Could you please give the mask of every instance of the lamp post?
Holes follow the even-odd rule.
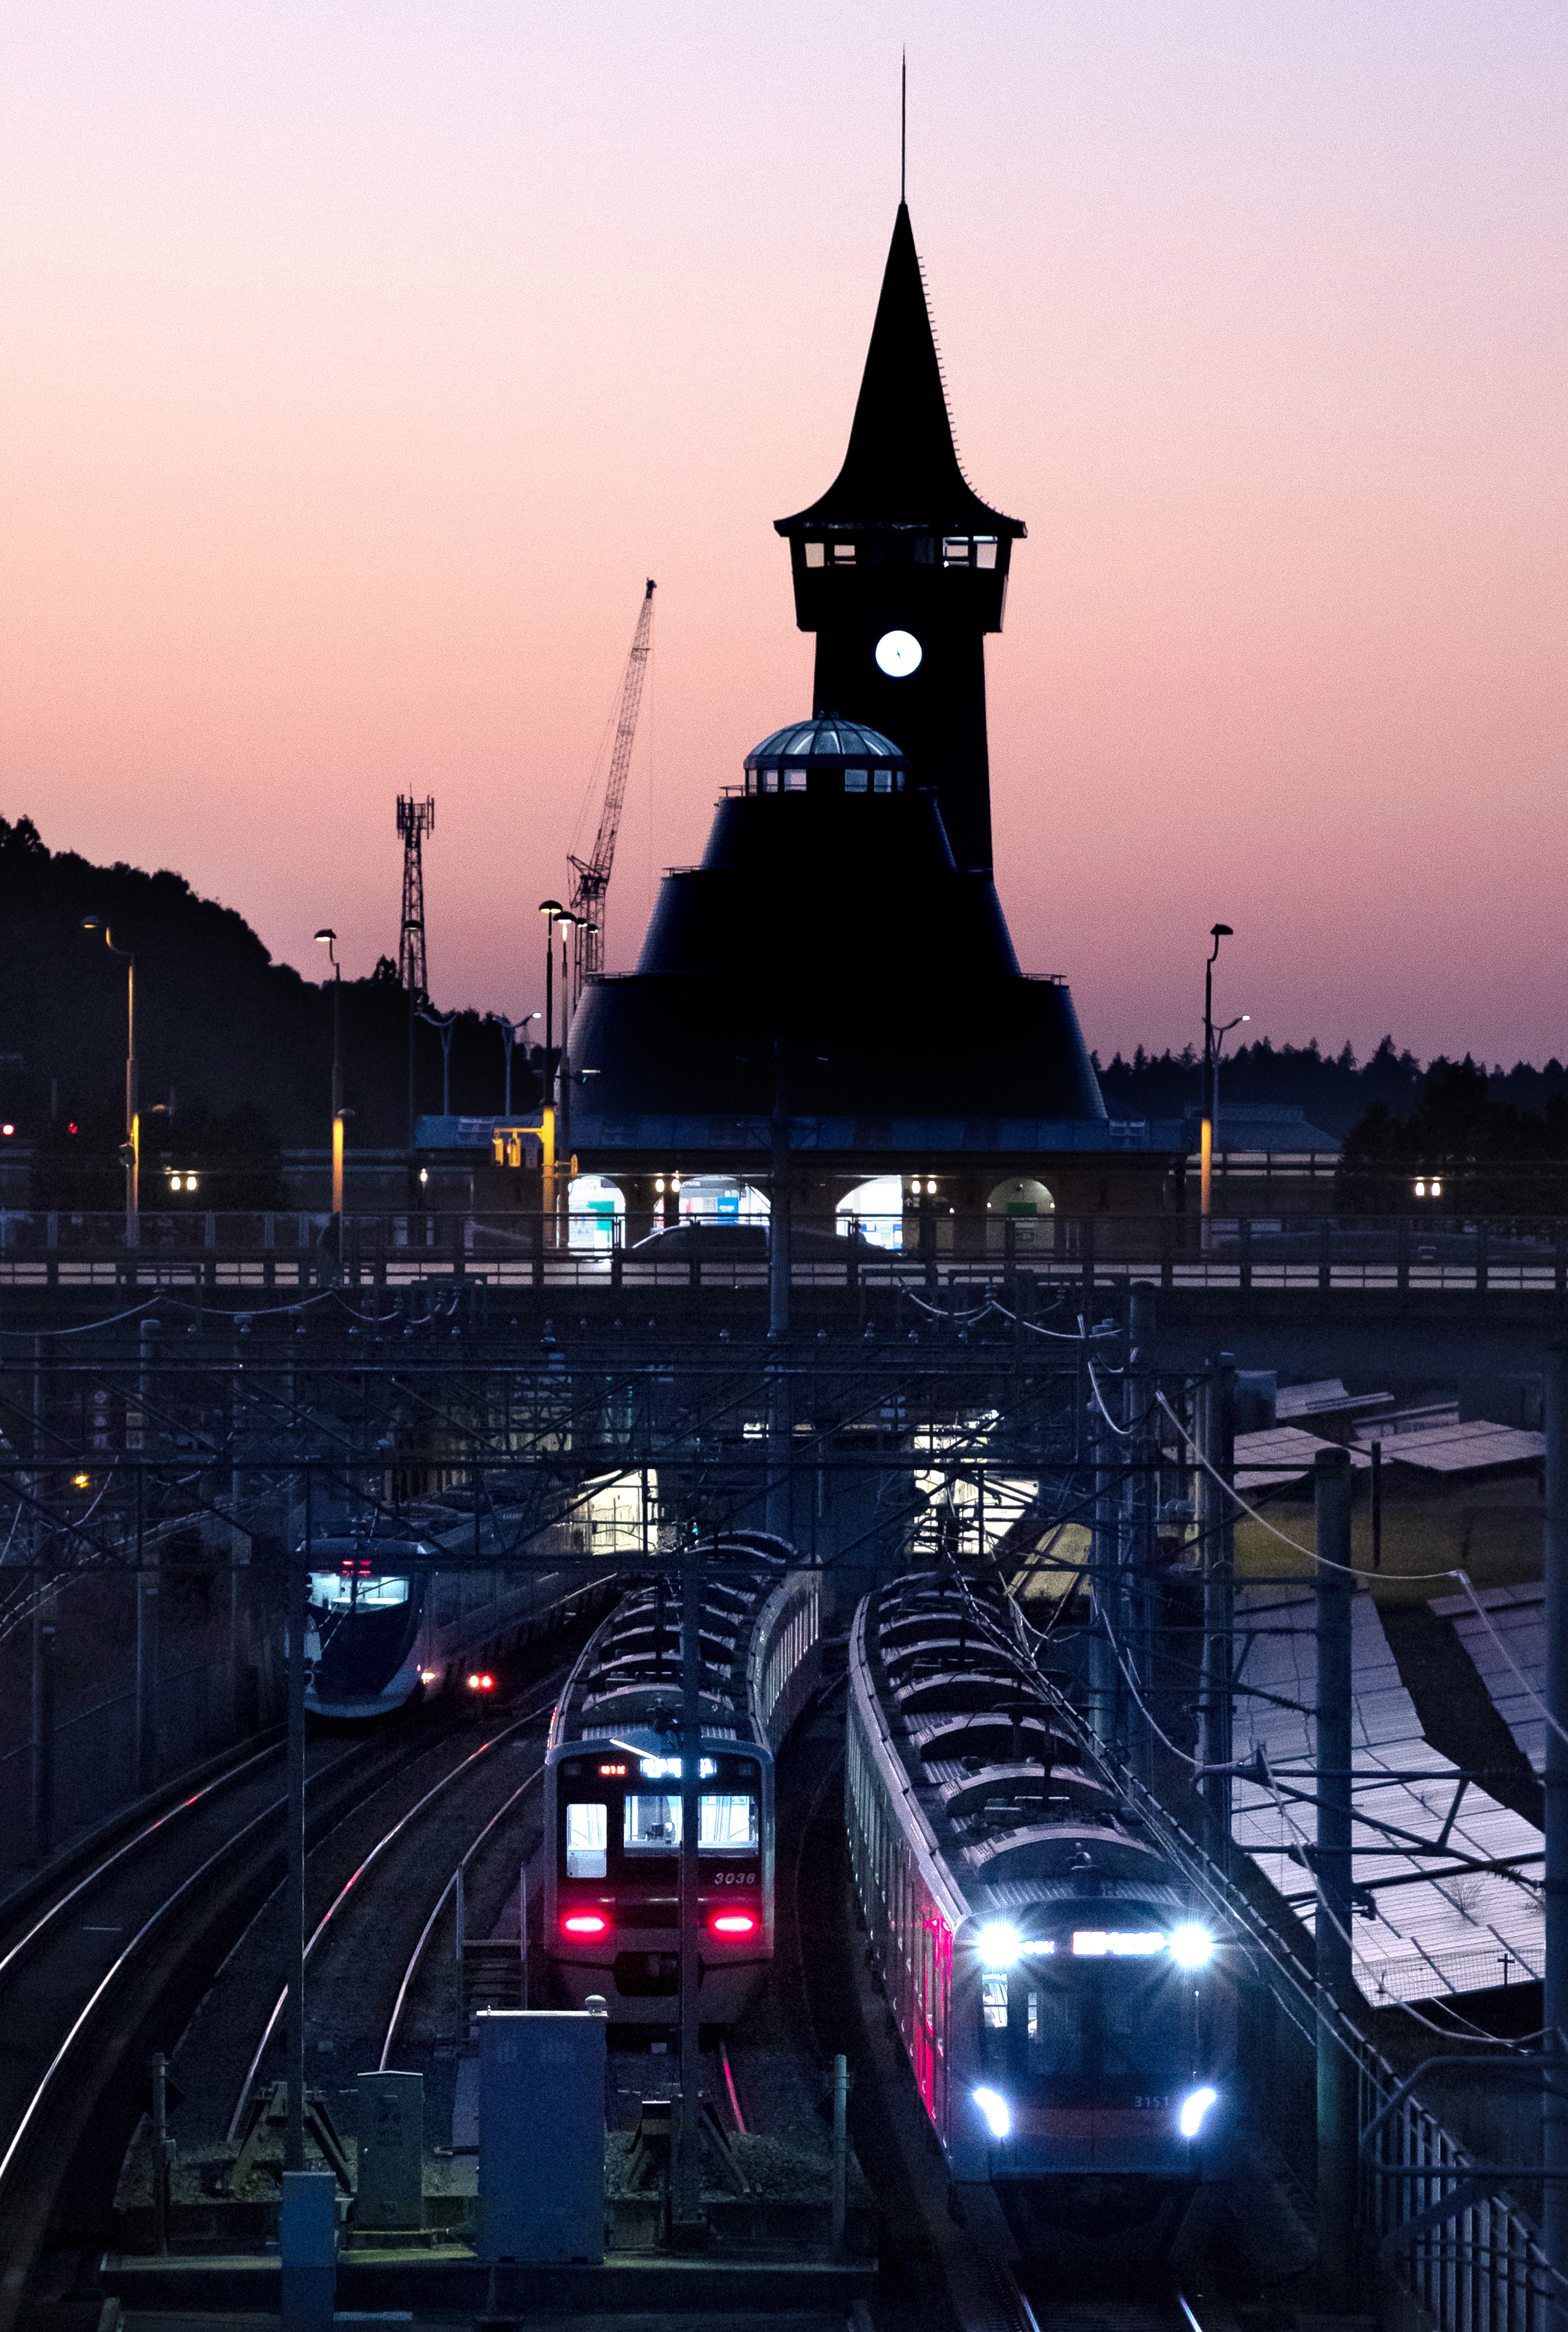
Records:
[[[343,1209],[344,1180],[344,1123],[340,1032],[340,965],[335,952],[336,932],[328,926],[314,932],[315,941],[327,946],[333,974],[333,1060],[331,1080],[331,1209],[334,1217],[340,1219]]]
[[[553,929],[555,920],[566,913],[560,902],[549,898],[540,903],[539,911],[546,920],[544,1048],[541,1106],[541,1130],[543,1187],[542,1205],[545,1217],[553,1216],[555,1209],[555,1119],[551,1063],[553,1027]],[[565,1001],[563,988],[563,1018]]]
[[[569,1245],[569,1188],[571,1169],[569,1037],[569,934],[580,921],[569,908],[557,918],[561,931],[560,1017],[560,1040],[559,1064],[559,1103],[558,1151],[560,1161],[559,1185],[563,1212],[569,1215],[566,1244]]]
[[[1213,1030],[1209,1123],[1210,1131],[1209,1149],[1210,1160],[1220,1147],[1218,1138],[1218,1081],[1224,1038],[1235,1027],[1249,1023],[1250,1015],[1241,1014],[1224,1024],[1217,1025]]]
[[[425,999],[414,980],[411,962],[408,993],[407,1054],[407,1175],[408,1202],[411,1209],[420,1203],[421,1190],[415,1166],[416,1144],[416,1037],[417,1014]],[[406,919],[402,925],[403,934],[423,931],[423,926],[417,919]]]
[[[493,1013],[487,1017],[497,1026],[502,1040],[505,1063],[503,1115],[510,1118],[512,1105],[511,1090],[512,1055],[517,1038],[533,1019],[540,1017],[537,1012],[530,1012],[515,1022]]]
[[[1205,981],[1204,1031],[1205,1035],[1200,1139],[1200,1215],[1206,1224],[1210,1213],[1215,1072],[1214,1027],[1212,1018],[1212,971],[1222,938],[1233,935],[1233,928],[1218,922],[1211,929],[1212,948],[1206,964]]]
[[[139,1123],[137,1056],[135,1040],[135,953],[114,947],[110,926],[100,918],[85,918],[81,928],[89,932],[101,931],[110,953],[125,961],[128,968],[127,1006],[128,1024],[126,1076],[126,1141],[121,1152],[126,1178],[126,1209],[128,1219],[128,1245],[134,1244],[139,1208]]]

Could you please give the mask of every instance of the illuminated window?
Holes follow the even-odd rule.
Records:
[[[757,1800],[752,1794],[703,1792],[700,1800],[699,1849],[703,1851],[733,1852],[754,1850],[758,1843]],[[629,1852],[672,1852],[679,1849],[682,1837],[682,1802],[680,1796],[637,1792],[626,1796],[623,1843]]]
[[[311,1601],[324,1609],[348,1607],[352,1601],[362,1610],[392,1608],[408,1601],[410,1583],[407,1578],[360,1575],[356,1582],[349,1573],[326,1572],[311,1574]]]
[[[825,545],[820,541],[807,540],[803,545],[805,562],[808,568],[821,568],[825,562]]]
[[[1004,2031],[1008,2023],[1008,1977],[1005,1973],[984,1975],[982,1979],[982,2012],[984,2027],[989,2030]]]
[[[607,1807],[604,1803],[573,1802],[567,1805],[566,1873],[569,1878],[603,1878],[607,1873]]]
[[[846,792],[865,794],[868,788],[868,772],[863,769],[846,769],[844,773]]]

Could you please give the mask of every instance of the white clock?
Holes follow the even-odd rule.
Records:
[[[922,662],[923,651],[920,642],[911,632],[894,628],[878,639],[875,651],[875,659],[880,670],[887,676],[897,678],[907,677],[914,673]]]

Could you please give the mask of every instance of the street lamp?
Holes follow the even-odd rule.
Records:
[[[1200,1214],[1206,1222],[1210,1213],[1215,1083],[1214,1027],[1212,1018],[1212,971],[1222,938],[1234,935],[1232,927],[1218,922],[1211,929],[1212,949],[1206,963],[1204,1020],[1205,1040],[1200,1138]]]
[[[541,1103],[541,1123],[543,1214],[552,1216],[555,1209],[555,1119],[551,1063],[553,1027],[553,929],[555,920],[567,913],[560,902],[549,898],[540,903],[539,911],[546,920],[545,1002],[544,1056]],[[563,1019],[566,1000],[563,986]]]
[[[343,1209],[344,1173],[344,1126],[340,1036],[340,965],[335,952],[336,932],[327,926],[315,932],[315,941],[327,946],[333,974],[333,1059],[331,1083],[331,1211],[339,1219]]]
[[[137,1060],[135,1040],[135,953],[114,947],[110,926],[100,918],[84,918],[81,928],[88,932],[101,932],[110,952],[127,963],[128,1048],[126,1068],[126,1142],[120,1152],[125,1169],[129,1245],[133,1243],[139,1206],[139,1122]]]
[[[1243,1014],[1213,1027],[1212,1066],[1210,1081],[1210,1140],[1209,1144],[1210,1159],[1219,1145],[1218,1140],[1218,1081],[1224,1038],[1236,1026],[1249,1024],[1250,1015]]]
[[[416,1018],[420,1007],[426,1000],[413,977],[413,951],[406,951],[409,962],[407,1047],[407,1131],[408,1196],[411,1208],[421,1200],[422,1181],[416,1181],[414,1164],[416,1147]],[[403,922],[401,928],[404,936],[422,931],[424,925],[416,919],[409,918]]]
[[[512,1099],[511,1089],[512,1054],[517,1038],[532,1020],[540,1017],[537,1012],[530,1012],[515,1022],[493,1012],[487,1017],[498,1028],[502,1039],[505,1067],[503,1113],[509,1119],[512,1113]]]

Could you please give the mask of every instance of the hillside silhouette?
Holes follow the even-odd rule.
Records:
[[[331,983],[309,980],[272,957],[239,913],[196,894],[177,873],[94,865],[74,853],[49,851],[30,817],[0,821],[0,1053],[21,1055],[21,1066],[0,1066],[0,1107],[19,1138],[66,1173],[74,1154],[93,1187],[122,1137],[126,1017],[126,968],[81,922],[97,915],[111,927],[115,947],[134,951],[145,1168],[161,1149],[197,1148],[247,1175],[247,1194],[226,1203],[266,1203],[282,1149],[326,1147],[330,1133],[332,1009]],[[342,982],[344,1086],[351,1149],[402,1147],[406,1135],[407,1000],[386,958],[369,979]],[[451,1043],[451,1102],[454,1113],[498,1114],[503,1104],[503,1050],[498,1029],[472,1009],[458,1016]],[[441,1044],[436,1030],[421,1023],[416,1037],[416,1104],[421,1113],[442,1107]],[[514,1110],[537,1104],[540,1083],[517,1048],[511,1092]],[[58,1202],[94,1203],[86,1183]],[[101,1203],[115,1204],[119,1185],[111,1171]]]

